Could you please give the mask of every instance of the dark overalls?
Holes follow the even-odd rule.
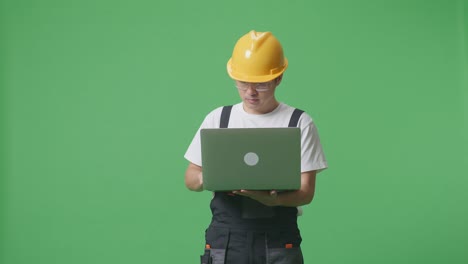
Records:
[[[212,213],[212,221],[205,234],[206,244],[205,253],[201,258],[201,264],[271,264],[303,264],[302,252],[300,246],[302,239],[297,224],[297,208],[278,206],[272,207],[264,205],[248,197],[240,196],[227,192],[215,192],[210,205]],[[220,128],[227,128],[232,106],[226,106],[222,109]],[[303,110],[295,109],[290,120],[289,127],[296,127]]]

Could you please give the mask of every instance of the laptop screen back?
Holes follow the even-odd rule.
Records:
[[[202,164],[203,172],[203,185],[205,190],[220,191],[238,190],[242,189],[251,190],[295,190],[300,188],[300,128],[225,128],[201,129]]]

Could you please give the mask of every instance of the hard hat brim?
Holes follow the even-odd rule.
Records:
[[[270,74],[257,76],[248,75],[237,72],[236,71],[232,69],[232,58],[228,60],[227,66],[227,70],[228,74],[232,79],[245,82],[257,83],[266,82],[270,81],[278,77],[282,74],[283,74],[286,69],[288,65],[288,61],[285,57],[284,60],[284,64],[282,68]]]

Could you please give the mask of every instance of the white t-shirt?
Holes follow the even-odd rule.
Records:
[[[288,127],[291,116],[295,108],[289,106],[281,102],[278,107],[270,113],[258,115],[254,114],[250,114],[245,111],[241,102],[232,107],[228,128],[254,128],[277,127]],[[312,119],[307,113],[303,113],[298,122],[298,126],[301,130],[301,171],[304,172],[315,170],[320,171],[328,167],[322,148],[317,130]],[[205,128],[219,128],[222,109],[221,106],[208,114],[198,130],[184,156],[188,161],[202,167],[200,136],[200,129]]]

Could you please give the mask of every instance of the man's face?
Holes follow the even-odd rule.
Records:
[[[275,79],[269,82],[261,83],[250,83],[246,82],[236,81],[236,87],[238,88],[239,94],[243,102],[244,110],[249,113],[254,114],[264,114],[273,111],[279,104],[276,100],[274,95],[276,87],[279,85],[280,79]]]

